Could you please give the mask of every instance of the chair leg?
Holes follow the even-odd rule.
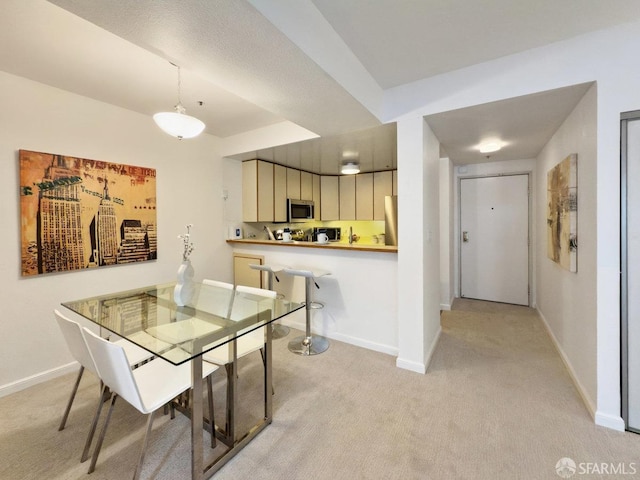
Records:
[[[152,412],[148,415],[147,426],[143,442],[142,448],[140,454],[138,463],[135,470],[133,480],[139,480],[140,475],[144,458],[146,451],[154,417],[157,410]]]
[[[78,375],[69,400],[64,413],[58,430],[60,431],[64,429],[70,410],[79,386],[80,381],[82,377],[84,370],[84,366],[81,366],[79,370]]]
[[[215,424],[214,407],[213,398],[212,379],[210,374],[207,379],[207,390],[208,402],[209,414],[211,433],[211,448],[215,448],[216,446]]]
[[[103,384],[103,387],[101,391],[98,399],[98,403],[90,429],[88,433],[84,449],[81,458],[81,463],[87,460],[89,456],[89,452],[90,448],[95,432],[99,419],[101,412],[102,406],[105,400],[105,395],[108,391],[110,396],[111,393],[107,386]]]
[[[110,419],[113,409],[115,403],[118,396],[117,394],[113,394],[111,404],[109,409],[103,426],[94,451],[91,462],[88,472],[90,474],[95,470],[95,466],[99,455],[106,432]]]

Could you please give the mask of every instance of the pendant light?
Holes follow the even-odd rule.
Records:
[[[153,118],[156,124],[166,133],[179,139],[196,137],[204,130],[205,124],[200,120],[194,117],[185,114],[185,109],[181,102],[181,71],[179,66],[177,66],[178,72],[178,102],[175,106],[175,112],[162,112],[154,114]]]

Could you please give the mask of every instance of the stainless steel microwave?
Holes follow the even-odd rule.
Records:
[[[287,210],[288,216],[287,218],[288,222],[308,222],[314,220],[314,202],[309,200],[287,199]]]

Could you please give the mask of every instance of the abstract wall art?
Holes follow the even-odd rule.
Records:
[[[154,169],[47,153],[19,150],[20,182],[22,276],[28,276],[153,260],[157,258],[156,170]]]
[[[549,258],[571,272],[577,272],[577,252],[578,248],[577,233],[578,198],[577,193],[577,154],[571,154],[553,168],[547,174],[547,253]]]

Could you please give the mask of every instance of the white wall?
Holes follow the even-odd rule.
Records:
[[[179,141],[159,131],[151,118],[0,72],[0,171],[0,209],[4,234],[0,239],[0,301],[4,309],[0,322],[2,345],[0,352],[0,396],[63,371],[72,360],[51,313],[62,301],[174,279],[180,259],[180,245],[177,237],[188,223],[193,223],[194,252],[192,258],[197,276],[229,277],[231,273],[230,249],[224,242],[225,236],[219,226],[222,222],[222,202],[218,194],[222,187],[221,162],[215,153],[217,142],[214,136],[204,135],[192,140]],[[156,168],[157,172],[158,260],[145,263],[21,278],[18,149],[40,151]]]
[[[328,271],[332,274],[316,280],[321,289],[312,288],[314,299],[324,304],[324,309],[312,311],[312,332],[337,340],[395,356],[398,352],[398,308],[395,288],[397,284],[397,253],[390,253],[310,248],[302,247],[237,244],[233,246],[236,252],[263,256],[265,264],[284,265],[294,268]],[[274,290],[295,301],[305,301],[304,278],[280,274],[278,283],[274,281]],[[283,323],[305,331],[305,311],[300,311],[283,319]],[[287,341],[294,339],[292,334]]]
[[[398,305],[399,353],[396,363],[399,367],[422,373],[426,370],[440,332],[439,317],[440,294],[439,253],[440,229],[439,194],[439,142],[423,119],[419,117],[398,121],[397,130],[398,154],[398,225]]]
[[[596,125],[597,87],[593,85],[543,150],[538,157],[537,183],[538,205],[537,220],[537,302],[538,308],[573,376],[590,411],[595,415],[597,392],[597,301],[596,297],[597,285],[596,237],[597,233],[596,197],[597,169],[597,129]],[[574,153],[578,155],[578,270],[576,274],[564,269],[547,257],[547,225],[546,220],[547,172],[569,155]]]
[[[597,376],[596,423],[616,429],[624,429],[624,424],[620,416],[620,348],[619,311],[620,286],[619,271],[619,180],[620,176],[619,159],[619,118],[620,112],[640,109],[640,65],[637,61],[637,52],[640,47],[640,23],[636,22],[619,27],[600,31],[562,42],[516,54],[396,88],[385,92],[385,121],[408,121],[413,118],[566,86],[594,81],[598,83],[597,118],[597,148],[595,200],[597,220],[595,256],[596,260]],[[561,300],[564,309],[577,300],[566,295]],[[405,258],[409,259],[419,249],[410,249]],[[416,192],[403,190],[403,195],[416,196]],[[407,267],[399,264],[399,272]]]

